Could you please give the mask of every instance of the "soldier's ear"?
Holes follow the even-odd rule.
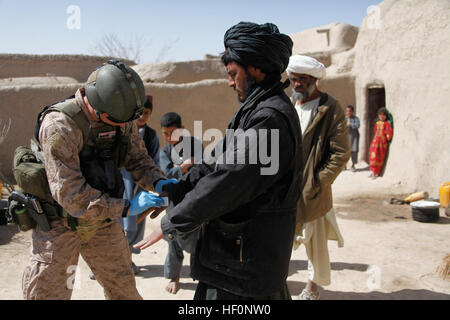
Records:
[[[86,107],[88,111],[88,112],[91,116],[92,120],[97,121],[101,121],[101,120],[98,115],[94,108],[91,106],[86,96],[83,96],[83,100]]]

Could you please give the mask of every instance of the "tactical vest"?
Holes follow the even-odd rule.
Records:
[[[25,147],[16,148],[14,163],[14,175],[21,191],[37,198],[41,204],[48,220],[52,221],[63,218],[73,231],[77,230],[78,220],[66,212],[52,197],[45,173],[44,160],[39,139],[39,133],[42,122],[46,115],[52,112],[62,112],[73,120],[82,132],[83,138],[83,147],[79,154],[81,171],[86,181],[90,186],[107,194],[111,197],[123,198],[124,186],[120,170],[123,166],[130,147],[129,135],[123,135],[120,127],[105,125],[93,128],[83,111],[76,103],[73,96],[62,102],[45,107],[38,117],[35,128],[32,143],[32,151]]]

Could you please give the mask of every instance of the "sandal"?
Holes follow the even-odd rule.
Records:
[[[320,300],[320,296],[319,292],[315,292],[307,291],[306,289],[301,292],[302,293],[298,296],[297,300]]]

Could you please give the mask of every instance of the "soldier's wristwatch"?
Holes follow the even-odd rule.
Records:
[[[128,211],[130,207],[130,201],[126,199],[125,198],[124,208],[122,213],[122,217],[124,218],[128,216]]]

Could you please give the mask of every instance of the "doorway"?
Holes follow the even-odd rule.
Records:
[[[374,128],[377,121],[377,113],[378,109],[386,106],[385,93],[385,87],[378,85],[373,86],[368,86],[368,93],[367,116],[366,120],[367,126],[367,131],[365,147],[365,161],[369,164],[369,153],[370,145],[374,135]]]

